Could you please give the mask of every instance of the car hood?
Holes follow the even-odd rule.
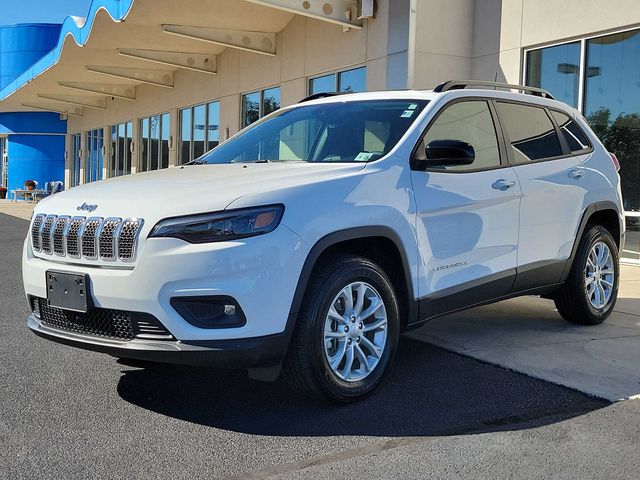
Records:
[[[125,176],[76,187],[45,199],[36,206],[35,214],[42,213],[59,215],[133,218],[137,217],[145,219],[146,224],[168,217],[224,210],[232,202],[246,195],[260,192],[273,191],[273,203],[279,203],[277,191],[284,188],[318,182],[356,172],[364,168],[364,164],[339,164],[296,162],[260,163],[188,166],[171,168],[153,172]]]

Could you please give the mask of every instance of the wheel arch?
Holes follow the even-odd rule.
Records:
[[[566,263],[561,280],[565,281],[568,276],[580,243],[580,241],[589,226],[600,225],[608,229],[614,239],[619,249],[623,246],[622,233],[624,229],[620,215],[618,205],[611,201],[603,201],[591,204],[586,208],[581,219],[572,249],[571,255]]]
[[[404,247],[398,234],[390,228],[385,226],[369,226],[352,228],[331,233],[320,239],[311,249],[305,261],[297,284],[287,322],[287,332],[292,333],[311,277],[315,269],[327,255],[339,253],[347,253],[356,254],[369,258],[379,264],[390,278],[392,282],[400,304],[401,322],[402,327],[415,322],[418,315],[417,304],[413,295],[413,282],[409,262]]]

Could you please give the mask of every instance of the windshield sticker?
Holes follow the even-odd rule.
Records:
[[[355,157],[354,161],[363,162],[369,161],[374,154],[375,153],[365,152],[361,152]]]
[[[411,118],[415,112],[415,110],[406,110],[402,113],[401,118]]]
[[[416,110],[418,107],[418,105],[416,104],[411,104],[408,108],[408,110]]]

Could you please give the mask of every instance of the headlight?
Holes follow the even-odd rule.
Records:
[[[284,211],[284,205],[274,205],[261,207],[233,210],[207,214],[201,214],[167,219],[159,222],[152,230],[150,237],[169,237],[178,238],[188,242],[197,244],[240,239],[259,235],[271,232],[278,226]]]

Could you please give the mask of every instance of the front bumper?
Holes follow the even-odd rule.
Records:
[[[177,364],[212,366],[220,368],[235,368],[239,369],[269,367],[276,365],[284,358],[289,342],[289,335],[285,333],[260,337],[231,340],[188,341],[157,341],[136,339],[128,341],[123,341],[77,334],[46,327],[34,315],[30,315],[26,323],[33,333],[43,338],[59,343],[79,348],[108,354],[115,357],[154,362]]]
[[[275,335],[285,332],[298,279],[306,257],[307,248],[300,238],[284,225],[280,225],[275,231],[269,234],[236,241],[194,245],[175,239],[149,239],[142,242],[136,264],[125,267],[115,265],[109,268],[35,257],[26,240],[23,256],[23,279],[26,296],[47,298],[46,272],[50,270],[89,275],[92,303],[97,308],[146,313],[154,317],[178,340],[184,343],[250,339]],[[238,303],[246,318],[244,326],[229,328],[200,328],[186,321],[171,305],[173,297],[198,297],[230,297]]]

